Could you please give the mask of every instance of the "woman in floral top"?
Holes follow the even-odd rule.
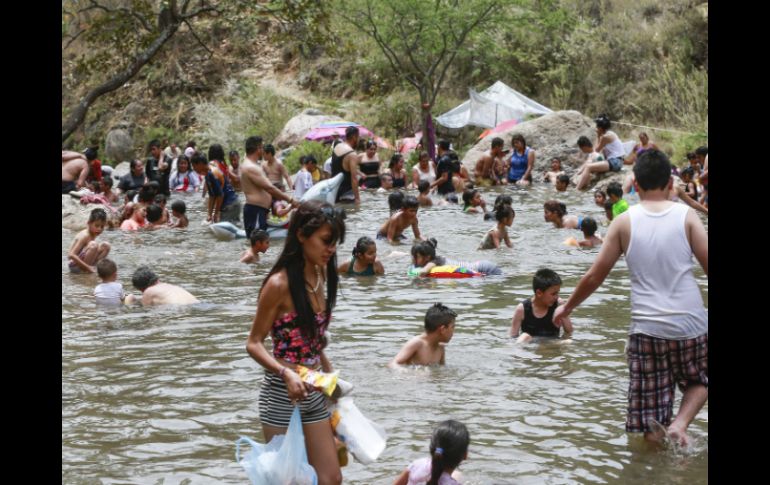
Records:
[[[342,478],[325,399],[322,393],[302,381],[296,371],[296,366],[300,365],[332,373],[332,365],[324,353],[326,342],[326,332],[336,300],[338,282],[336,252],[337,243],[343,242],[345,233],[344,210],[316,201],[309,201],[301,204],[292,217],[283,251],[265,280],[260,291],[257,310],[247,344],[248,354],[266,370],[260,394],[259,411],[265,442],[269,442],[274,435],[286,433],[294,406],[299,405],[309,463],[316,469],[319,484],[340,484]],[[273,342],[272,355],[264,345],[264,341],[269,333]]]

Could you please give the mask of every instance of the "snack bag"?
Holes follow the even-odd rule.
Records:
[[[326,373],[309,369],[303,366],[297,366],[297,371],[300,377],[304,382],[308,383],[321,390],[326,395],[330,397],[334,391],[337,385],[339,371],[335,371],[331,373]]]

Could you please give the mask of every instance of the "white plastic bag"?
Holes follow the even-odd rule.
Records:
[[[299,409],[295,406],[286,435],[275,435],[268,444],[257,443],[245,436],[236,441],[236,459],[244,469],[253,485],[273,484],[278,485],[317,485],[317,476],[313,467],[308,463]],[[252,447],[249,453],[241,459],[240,454],[240,444],[246,442]]]
[[[363,464],[368,464],[376,460],[385,448],[387,436],[384,430],[378,425],[364,417],[355,404],[352,397],[340,397],[334,408],[339,412],[340,420],[336,428],[337,435],[345,444],[356,460]]]

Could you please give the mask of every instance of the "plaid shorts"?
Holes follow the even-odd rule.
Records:
[[[690,384],[701,384],[708,387],[708,333],[695,338],[683,340],[671,340],[652,337],[642,334],[630,334],[627,351],[630,379],[628,391],[628,409],[626,425],[626,432],[651,432],[650,420],[653,419],[665,426],[669,425],[673,418],[675,383],[683,392]]]

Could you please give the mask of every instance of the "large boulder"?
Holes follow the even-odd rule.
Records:
[[[624,166],[620,172],[605,172],[598,174],[592,174],[592,178],[587,189],[596,190],[601,190],[605,192],[608,185],[613,182],[618,182],[622,186],[625,180],[631,173],[631,166]],[[578,178],[577,176],[573,176],[571,180],[573,184],[577,185]]]
[[[326,115],[315,109],[307,109],[298,115],[290,119],[286,124],[283,129],[273,142],[274,145],[279,148],[284,148],[298,144],[302,142],[306,134],[314,128],[318,127],[320,124],[338,119],[338,117]]]
[[[79,199],[73,197],[68,194],[62,194],[62,227],[75,231],[79,231],[86,228],[91,211],[96,208],[103,208],[109,217],[113,213],[113,209],[101,204],[81,204]]]
[[[107,135],[105,145],[106,145],[105,152],[106,156],[111,159],[120,162],[127,161],[134,158],[133,140],[128,130],[124,128],[114,128]]]
[[[125,161],[120,163],[113,168],[112,175],[113,179],[119,179],[130,172],[130,162]]]
[[[511,137],[515,134],[520,134],[525,138],[527,145],[536,151],[535,166],[533,170],[533,176],[535,180],[542,179],[542,174],[550,169],[550,160],[554,157],[560,158],[565,171],[569,176],[583,163],[584,157],[577,147],[577,141],[580,136],[586,136],[595,143],[596,133],[593,121],[589,118],[576,111],[558,111],[533,120],[518,124],[506,131],[485,137],[470,149],[461,161],[471,174],[477,161],[485,151],[490,150],[492,138],[499,137],[504,140],[504,150],[511,149]]]

